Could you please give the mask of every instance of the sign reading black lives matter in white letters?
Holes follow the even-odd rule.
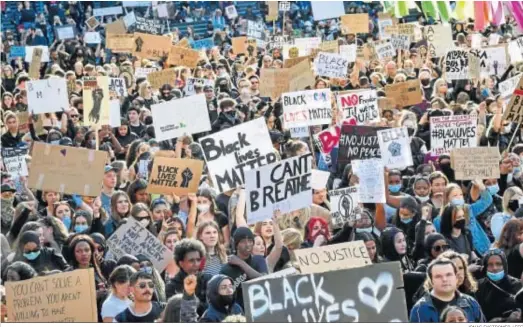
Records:
[[[312,154],[307,154],[299,157],[295,157],[269,165],[261,167],[256,170],[251,170],[245,173],[245,177],[247,213],[247,223],[252,224],[258,221],[262,221],[272,217],[274,211],[279,209],[281,213],[286,213],[306,207],[310,206],[312,203],[311,191],[312,192],[311,184]]]
[[[364,267],[309,274],[284,276],[279,278],[255,280],[242,283],[245,315],[248,322],[282,323],[291,322],[295,323],[304,322],[372,322],[376,323],[395,322],[408,322],[404,285],[399,262],[389,262],[378,264],[368,265]]]
[[[207,164],[214,186],[221,193],[238,187],[244,185],[245,177],[245,172],[277,161],[277,159],[264,118],[259,118],[211,135],[200,140]]]
[[[329,197],[331,205],[331,224],[333,228],[341,228],[346,221],[356,220],[357,212],[358,214],[359,210],[357,210],[359,200],[358,195],[358,191],[357,187],[347,187],[349,188],[339,189],[329,191]]]

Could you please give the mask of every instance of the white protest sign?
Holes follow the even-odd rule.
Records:
[[[158,17],[161,18],[168,18],[169,14],[168,13],[167,3],[161,3],[163,4],[159,4],[156,8],[158,13]]]
[[[331,207],[330,211],[331,213],[331,224],[333,228],[341,228],[346,221],[356,220],[356,216],[358,205],[359,200],[357,187],[347,187],[349,188],[339,189],[329,191],[329,196]]]
[[[316,169],[312,169],[312,179],[311,183],[314,190],[321,190],[327,188],[327,186],[328,180],[330,176],[330,172]]]
[[[491,46],[498,45],[501,37],[501,35],[494,33],[493,33],[489,35],[489,45]]]
[[[283,59],[291,59],[297,57],[301,57],[310,55],[311,51],[319,48],[322,41],[320,37],[312,37],[308,38],[295,38],[293,44],[283,44],[282,49]],[[299,51],[292,56],[290,54],[294,52],[290,50],[295,50]]]
[[[498,87],[501,97],[508,102],[512,96],[514,92],[514,91],[518,84],[520,79],[523,75],[523,73],[522,73],[505,80],[505,81],[498,84]]]
[[[65,25],[61,26],[55,26],[56,35],[59,40],[64,40],[75,39],[76,37],[76,33],[75,26],[73,25]]]
[[[110,121],[110,126],[114,128],[122,126],[121,125],[121,113],[120,100],[118,99],[112,99],[114,100],[110,100],[110,117],[109,115]]]
[[[386,32],[386,27],[388,26],[392,26],[393,24],[392,18],[381,18],[379,19],[378,20],[378,26],[380,35],[380,39],[383,40],[390,39],[392,35],[390,33]]]
[[[121,6],[113,6],[115,7],[111,7],[97,8],[93,9],[93,16],[104,16],[115,15],[119,15],[123,13],[123,10]]]
[[[180,136],[209,131],[211,130],[211,126],[206,101],[204,93],[153,105],[151,107],[154,125],[156,139],[159,141],[169,140]]]
[[[454,80],[469,79],[469,53],[467,50],[455,49],[453,50],[449,50],[445,56],[443,66],[445,74],[446,79],[450,81]]]
[[[412,155],[407,127],[402,127],[400,128],[394,128],[377,131],[378,140],[380,147],[383,164],[390,169],[396,169],[394,168],[403,169],[413,165]]]
[[[143,67],[139,67],[135,69],[134,75],[136,79],[141,78],[146,78],[148,74],[152,73],[153,72],[157,72],[158,70],[157,68],[151,67],[147,68]]]
[[[128,28],[134,24],[136,23],[136,17],[134,11],[129,13],[123,17],[124,25],[125,23],[126,28]]]
[[[194,86],[196,83],[200,83],[204,86],[214,86],[214,84],[213,80],[200,78],[188,78],[186,84],[184,88],[185,95],[188,96],[196,94],[195,89],[194,91]]]
[[[238,15],[236,8],[234,5],[232,5],[225,8],[225,12],[228,18],[230,19],[234,19],[239,16]]]
[[[325,76],[333,78],[343,78],[347,76],[347,70],[349,62],[347,58],[339,54],[323,52],[319,52],[314,61],[314,64],[316,75],[321,76]]]
[[[473,49],[469,52],[476,56],[479,60],[480,72],[482,77],[494,75],[501,77],[508,67],[507,54],[505,46],[497,46],[493,47],[478,49]]]
[[[101,43],[101,37],[99,32],[86,32],[84,36],[84,42],[88,44],[97,44]]]
[[[336,95],[338,109],[343,112],[343,118],[345,119],[353,117],[356,118],[358,125],[364,125],[370,123],[375,123],[380,122],[377,93],[376,90],[363,90],[359,91],[346,93],[340,93]]]
[[[49,52],[49,47],[47,46],[26,46],[25,49],[25,62],[29,62],[29,64],[32,60],[33,50],[36,48],[40,48],[42,49],[42,53],[41,62],[48,62],[50,61]]]
[[[523,37],[521,37],[517,39],[509,42],[508,47],[510,58],[511,63],[514,64],[521,62],[523,62]]]
[[[340,1],[321,1],[323,2],[315,1],[311,1],[310,4],[311,4],[314,20],[317,21],[334,18],[338,18],[345,14],[344,2]]]
[[[366,160],[352,160],[351,162],[354,174],[359,177],[359,203],[386,203],[385,191],[384,172],[384,168],[382,159],[368,159]]]
[[[290,133],[292,138],[300,138],[309,137],[309,130],[308,126],[304,126],[302,127],[290,128]]]
[[[24,176],[28,176],[28,169],[27,164],[25,158],[28,152],[28,147],[18,148],[9,148],[3,147],[1,151],[2,155],[3,162],[7,172],[13,177]]]
[[[432,58],[437,58],[442,57],[446,53],[448,49],[454,46],[454,42],[452,38],[452,31],[450,25],[431,25],[424,28],[424,33],[428,43],[428,51],[430,51]]]
[[[214,187],[221,193],[238,187],[244,185],[245,176],[245,172],[277,161],[269,134],[267,126],[263,117],[229,128],[201,139],[200,141]],[[190,122],[194,121],[194,117],[192,117]]]
[[[66,80],[63,78],[53,78],[55,77],[42,80],[26,81],[28,108],[29,112],[36,114],[50,113],[64,111],[69,108],[68,96]]]
[[[282,94],[283,114],[283,120],[284,128],[288,129],[293,127],[297,127],[328,124],[332,121],[331,98],[331,93],[330,89],[319,89],[286,93]]]
[[[345,57],[349,63],[354,62],[356,62],[355,61],[357,57],[357,44],[355,43],[353,44],[347,45],[343,45],[339,46],[339,51],[341,56]]]
[[[288,1],[279,1],[278,4],[279,11],[289,11],[290,9],[290,2]]]
[[[392,43],[390,42],[380,42],[382,43],[375,44],[374,47],[379,60],[390,59],[396,56],[396,52]]]
[[[471,35],[471,48],[481,48],[482,44],[482,35],[478,33],[475,33]]]
[[[282,214],[307,207],[312,204],[311,172],[312,164],[312,154],[307,154],[299,157],[293,157],[282,161],[245,172],[245,181],[247,212],[247,221],[249,225],[259,221],[263,221],[273,216],[274,210],[279,210]]]
[[[125,82],[126,81],[122,78],[116,78],[110,77],[109,80],[109,91],[115,93],[117,97],[123,98],[123,97],[127,96],[127,90]]]
[[[449,153],[451,149],[477,147],[477,118],[472,116],[464,115],[457,115],[455,116],[450,116],[432,117],[430,123],[431,147],[432,155],[438,155]]]
[[[399,34],[395,34],[391,35],[391,43],[394,49],[397,50],[409,50],[410,48],[410,37],[409,35]]]

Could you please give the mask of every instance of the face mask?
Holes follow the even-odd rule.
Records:
[[[151,147],[150,151],[152,152],[150,153],[154,153],[153,154],[160,150],[159,147]]]
[[[401,222],[405,224],[410,224],[413,220],[413,218],[409,218],[407,219],[401,219]]]
[[[372,227],[369,227],[365,228],[356,228],[356,232],[359,233],[365,232],[370,233],[372,233],[372,229],[373,231]]]
[[[430,79],[423,79],[422,78],[421,83],[423,86],[428,86],[430,83]]]
[[[140,225],[143,225],[141,226],[145,228],[149,225],[150,221],[149,219],[144,219],[139,221]]]
[[[36,259],[40,254],[40,250],[39,250],[35,252],[25,253],[23,255],[26,259],[32,261]]]
[[[519,201],[517,200],[510,200],[508,203],[508,208],[513,212],[517,211],[519,207]]]
[[[420,196],[416,195],[415,197],[421,202],[424,203],[422,202],[426,202],[428,201],[430,197],[428,196]]]
[[[67,230],[69,230],[71,225],[71,217],[65,216],[64,216],[62,220],[62,221],[65,226]]]
[[[456,206],[460,206],[464,205],[464,199],[453,199],[452,198],[451,203]]]
[[[221,302],[228,306],[232,305],[234,302],[234,295],[220,295],[221,299]]]
[[[511,132],[511,125],[509,124],[506,126],[504,126],[504,133],[507,134]]]
[[[396,184],[398,185],[389,185],[388,187],[390,192],[395,193],[399,192],[401,188],[401,184]]]
[[[494,185],[488,186],[487,188],[488,192],[492,195],[494,195],[498,193],[500,189],[498,184],[496,184]]]
[[[148,274],[152,275],[152,267],[148,266],[146,267],[144,267],[140,269],[140,271],[144,272]]]
[[[489,95],[489,90],[487,89],[482,89],[481,93],[483,97],[488,97]]]
[[[88,226],[86,225],[77,225],[74,227],[74,231],[77,233],[81,233],[87,230],[88,228]]]
[[[456,221],[456,222],[453,227],[457,228],[458,229],[463,229],[465,226],[465,221],[463,218],[462,220]]]
[[[488,272],[486,273],[488,278],[492,281],[498,281],[504,278],[504,271],[499,271],[501,272],[494,273]]]
[[[14,200],[14,196],[10,198],[2,198],[1,201],[2,207],[6,207],[7,206],[12,207],[13,205]]]
[[[54,140],[49,142],[51,143],[49,144],[55,145],[59,145],[60,140]]]
[[[198,204],[197,207],[198,211],[203,214],[208,212],[210,207],[210,205],[206,204]]]

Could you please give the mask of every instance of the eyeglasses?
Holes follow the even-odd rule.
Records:
[[[155,288],[154,287],[154,283],[152,282],[142,282],[138,284],[138,288],[143,289],[145,289],[147,287],[151,289]]]
[[[450,247],[449,245],[438,245],[431,248],[436,252],[442,252],[447,250],[451,248]]]

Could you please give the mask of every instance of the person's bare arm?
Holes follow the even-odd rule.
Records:
[[[245,189],[240,188],[238,191],[239,196],[238,201],[236,208],[236,216],[235,223],[237,228],[242,227],[248,227],[248,225],[245,218],[245,205],[246,201],[245,196]]]
[[[193,235],[196,228],[196,224],[197,206],[197,199],[195,193],[190,193],[192,194],[188,194],[189,204],[190,207],[188,217],[186,231],[187,238],[191,238]]]
[[[274,233],[274,245],[272,250],[266,258],[267,265],[269,273],[272,273],[277,262],[280,259],[283,247],[283,240],[279,226],[277,221],[280,214],[280,210],[276,210],[272,218]]]

